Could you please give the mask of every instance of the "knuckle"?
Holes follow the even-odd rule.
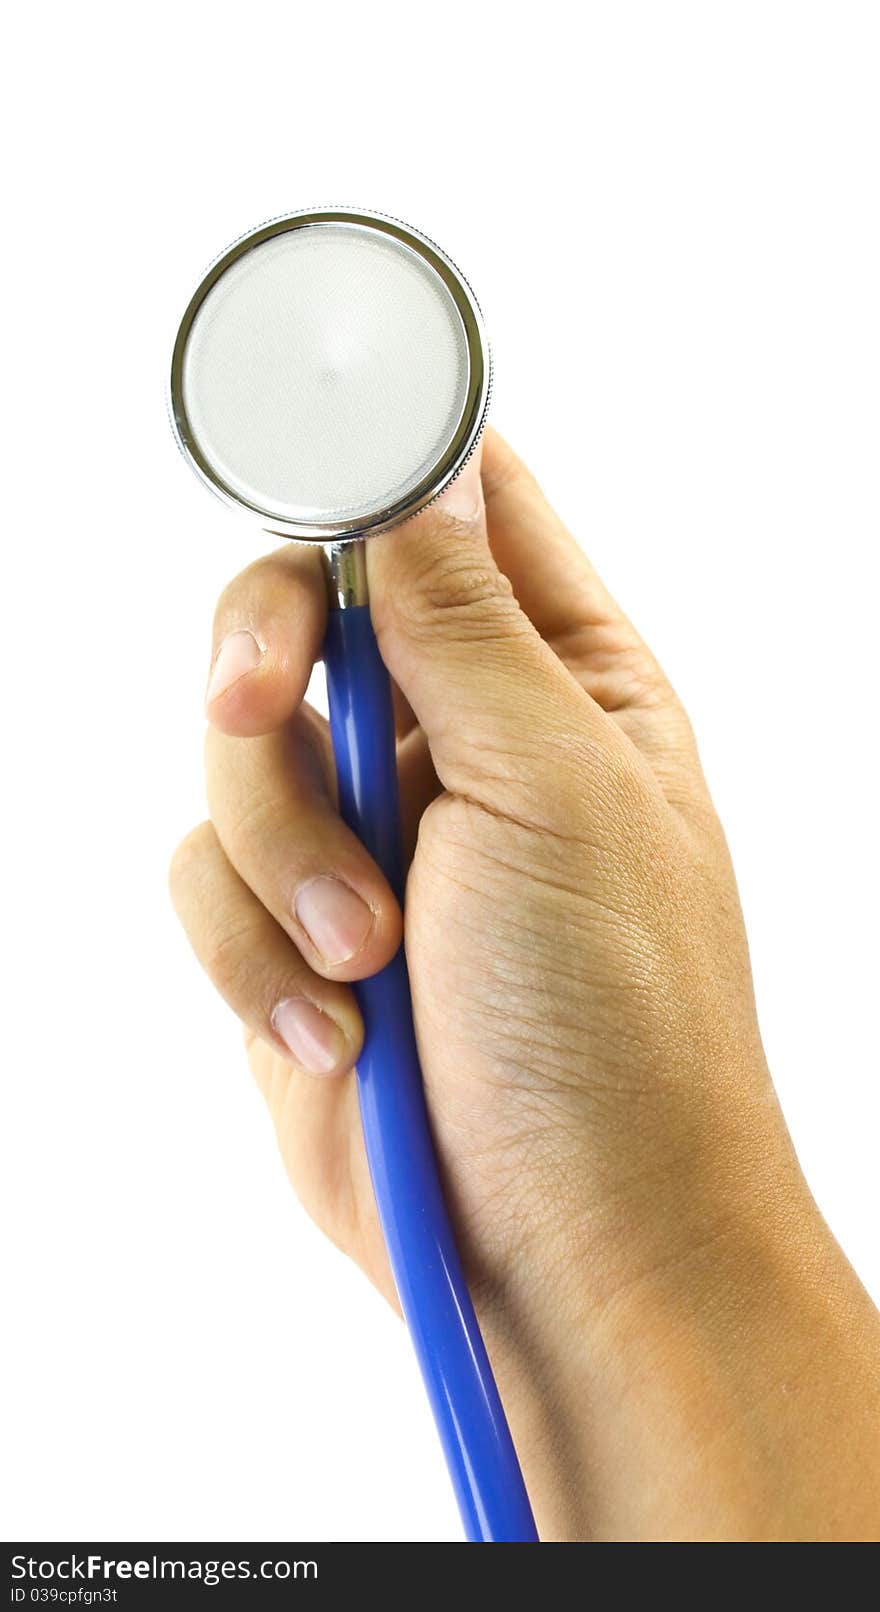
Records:
[[[213,824],[206,820],[189,832],[174,850],[169,867],[168,876],[169,886],[173,900],[177,903],[181,895],[190,888],[204,865],[206,858],[216,847],[217,840]]]
[[[214,614],[214,635],[216,640],[231,626],[253,624],[263,620],[271,621],[276,615],[285,620],[310,600],[314,602],[323,601],[323,592],[317,556],[295,553],[296,544],[257,558],[226,585],[218,597]]]
[[[274,792],[241,798],[233,803],[223,824],[223,843],[233,865],[245,868],[252,866],[255,859],[264,860],[267,847],[280,847],[288,844],[293,820],[291,801]]]
[[[421,599],[429,613],[458,612],[464,614],[508,601],[513,597],[509,581],[493,568],[452,554],[434,566],[426,576],[420,594]]]
[[[278,584],[281,567],[277,555],[260,556],[226,584],[218,597],[214,618],[215,633],[219,633],[232,621],[239,621],[243,612],[250,618],[255,603],[263,600]]]
[[[453,532],[448,539],[441,547],[432,546],[414,555],[410,561],[406,583],[393,597],[392,607],[410,633],[420,637],[428,633],[445,632],[455,638],[477,630],[482,636],[494,625],[499,634],[512,632],[520,616],[509,580],[496,567],[490,557],[456,546]]]
[[[215,986],[228,1001],[240,1002],[251,995],[254,952],[259,940],[258,925],[252,922],[223,925],[222,918],[205,942],[203,957],[204,966]]]
[[[209,725],[205,737],[205,765],[208,808],[215,823],[219,844],[236,867],[240,861],[251,862],[254,851],[286,840],[289,833],[301,763],[299,752],[275,736],[262,736],[245,742],[221,733]]]
[[[213,636],[215,647],[219,643],[232,623],[238,624],[241,617],[242,598],[248,582],[248,573],[246,570],[226,585],[218,596],[213,617]]]
[[[644,652],[633,651],[621,661],[621,706],[638,705],[644,708],[655,708],[668,704],[672,697],[672,691],[660,667]]]
[[[636,642],[610,648],[606,653],[597,655],[586,643],[582,654],[573,656],[575,665],[583,665],[590,692],[607,713],[614,715],[633,709],[656,710],[669,706],[674,698],[671,687],[661,668],[642,644]],[[570,648],[562,657],[566,660],[571,652]]]
[[[510,446],[495,438],[491,462],[485,455],[481,469],[481,477],[485,501],[488,506],[502,493],[522,488],[537,492],[538,486],[535,476]]]

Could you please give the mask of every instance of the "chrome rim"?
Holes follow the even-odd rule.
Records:
[[[242,236],[213,262],[190,300],[177,333],[172,358],[170,386],[170,416],[178,444],[186,460],[207,486],[227,504],[247,512],[268,531],[306,542],[340,543],[356,540],[399,524],[433,501],[459,473],[476,446],[485,423],[491,388],[491,358],[479,306],[464,276],[435,243],[399,220],[381,214],[343,207],[308,210],[273,219]],[[462,414],[450,444],[419,484],[402,498],[358,519],[307,523],[280,517],[273,511],[247,500],[225,483],[201,451],[186,410],[183,386],[184,359],[191,328],[202,304],[221,276],[240,258],[269,239],[292,230],[336,225],[358,228],[391,236],[432,267],[451,295],[464,327],[469,369],[468,387]]]

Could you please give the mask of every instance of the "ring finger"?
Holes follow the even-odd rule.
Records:
[[[324,735],[317,715],[305,707],[279,731],[245,741],[209,729],[206,748],[206,780],[209,806],[220,844],[234,869],[317,973],[334,980],[357,980],[372,974],[389,962],[401,942],[402,920],[397,900],[379,868],[340,818],[328,789]]]

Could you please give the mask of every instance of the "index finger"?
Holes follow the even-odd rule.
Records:
[[[326,592],[318,548],[292,543],[255,561],[226,587],[217,604],[214,621],[212,662],[206,698],[207,713],[214,726],[231,735],[254,737],[279,728],[302,702],[315,660],[319,659],[326,623]]]

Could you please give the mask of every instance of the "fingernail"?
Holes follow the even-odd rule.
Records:
[[[273,1027],[286,1045],[297,1064],[309,1073],[326,1074],[340,1063],[345,1049],[345,1038],[339,1027],[333,1020],[310,1001],[300,998],[287,998],[278,1003],[272,1017]]]
[[[366,940],[373,923],[373,911],[348,884],[332,876],[318,876],[300,888],[295,897],[295,915],[315,947],[327,963],[334,965],[346,961],[359,951]]]
[[[206,703],[213,701],[241,677],[255,668],[262,660],[262,651],[253,634],[245,629],[230,634],[223,640],[214,662],[206,694]]]
[[[483,501],[479,461],[479,455],[475,454],[467,463],[438,499],[438,504],[449,514],[458,520],[472,520],[481,512]]]

